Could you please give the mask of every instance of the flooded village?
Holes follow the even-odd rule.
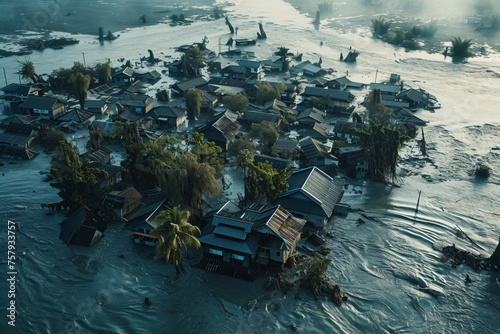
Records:
[[[38,74],[36,61],[19,57],[17,70],[20,82],[8,82],[0,88],[3,113],[0,117],[0,166],[15,166],[23,160],[29,165],[42,155],[48,158],[45,170],[41,170],[45,187],[57,190],[57,200],[52,201],[41,196],[35,205],[43,208],[46,217],[59,219],[58,234],[45,236],[70,248],[88,247],[88,255],[122,230],[127,232],[117,258],[127,261],[129,248],[144,255],[143,259],[179,280],[193,271],[208,272],[251,284],[259,284],[276,298],[287,295],[300,299],[301,290],[334,305],[350,304],[350,285],[339,284],[331,274],[333,246],[339,237],[330,227],[350,219],[358,227],[382,222],[377,215],[366,211],[344,194],[363,194],[363,183],[378,183],[388,188],[401,187],[400,158],[405,153],[405,170],[428,161],[426,136],[429,114],[440,113],[441,103],[434,93],[423,88],[408,74],[386,68],[370,77],[355,72],[357,67],[343,71],[345,63],[363,62],[364,52],[350,45],[340,46],[341,52],[331,56],[326,67],[321,56],[315,59],[288,45],[286,40],[273,43],[271,56],[259,46],[272,36],[265,23],[258,22],[250,32],[231,24],[232,16],[220,6],[196,18],[172,15],[168,24],[178,29],[188,29],[192,21],[208,19],[227,33],[227,39],[210,40],[201,30],[195,40],[184,40],[168,57],[159,45],[138,60],[127,58],[127,52],[117,61],[87,62],[83,51],[81,59],[73,59],[73,67],[55,69],[49,74]],[[452,243],[441,247],[442,261],[454,266],[464,263],[476,270],[499,268],[499,247],[492,253],[477,254]],[[439,298],[442,291],[419,275],[412,278],[419,292]],[[140,304],[145,310],[156,305],[155,294],[138,292],[135,300],[127,302]],[[101,28],[96,33],[99,43],[111,42],[124,37]],[[488,179],[492,170],[485,162],[472,166],[477,179]],[[309,331],[292,319],[281,321],[287,331]],[[414,203],[405,203],[417,218],[421,193]],[[258,297],[249,299],[244,308],[251,311],[260,303]],[[463,278],[468,284],[473,281],[468,275]],[[224,309],[231,314],[230,306],[223,303]],[[101,298],[99,306],[110,302]]]

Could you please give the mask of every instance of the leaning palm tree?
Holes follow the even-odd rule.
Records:
[[[182,260],[183,251],[186,251],[190,246],[197,248],[201,246],[200,241],[194,236],[201,233],[199,228],[190,224],[189,221],[190,214],[188,210],[183,210],[177,205],[170,210],[161,212],[155,219],[161,224],[155,229],[151,231],[151,235],[157,237],[158,241],[157,243],[156,254],[167,262],[173,264],[178,276],[183,270]]]

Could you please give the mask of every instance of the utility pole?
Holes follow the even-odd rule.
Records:
[[[8,83],[6,73],[5,68],[3,68],[3,71],[6,85],[8,85]]]
[[[419,193],[417,202],[415,210],[414,219],[415,219],[418,213],[419,204],[421,195],[421,190],[419,190]]]
[[[379,69],[376,70],[375,83],[377,82],[378,70]]]
[[[86,53],[82,52],[83,60],[84,67],[86,68],[85,54]]]

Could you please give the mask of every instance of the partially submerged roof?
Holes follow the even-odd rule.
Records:
[[[329,176],[318,168],[314,166],[299,170],[294,172],[288,180],[289,190],[283,192],[277,200],[279,204],[281,199],[296,197],[296,195],[301,195],[309,200],[315,205],[320,207],[325,217],[329,217],[332,215],[335,204],[341,199],[343,192],[344,179],[334,179]],[[304,211],[315,210],[310,206],[305,207],[297,207],[298,211]]]
[[[30,95],[23,104],[20,105],[21,108],[31,109],[52,110],[64,105],[64,103],[58,99],[54,97],[38,96],[32,96]]]
[[[350,102],[349,103],[353,101],[355,97],[353,94],[348,91],[344,90],[343,91],[334,89],[323,89],[325,88],[307,86],[302,94],[302,95],[311,96],[322,97],[329,96],[333,100],[337,100],[341,101]]]

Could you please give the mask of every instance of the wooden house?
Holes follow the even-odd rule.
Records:
[[[31,143],[37,135],[36,129],[33,125],[11,122],[3,133],[0,133],[0,157],[20,159],[31,159],[37,156],[39,154],[31,148]]]
[[[376,89],[380,90],[381,98],[383,103],[388,107],[403,107],[407,108],[409,106],[406,102],[396,101],[396,97],[401,91],[401,86],[396,84],[370,83],[370,89],[372,90]]]
[[[273,60],[271,59],[267,60],[263,60],[262,63],[263,71],[268,72],[283,72],[283,61],[279,58],[280,59]]]
[[[323,69],[319,66],[313,64],[308,60],[297,65],[290,67],[289,70],[290,74],[295,76],[296,75],[301,75],[315,77],[321,76],[327,74],[327,71]]]
[[[170,87],[172,92],[174,96],[183,96],[189,89],[193,88],[197,88],[199,89],[204,86],[208,83],[208,80],[202,76],[198,76],[198,77],[193,78],[182,81],[177,82],[171,86]]]
[[[328,111],[339,112],[344,111],[348,109],[355,98],[353,94],[346,90],[342,91],[333,89],[325,89],[317,87],[307,86],[302,94],[304,100],[304,104],[307,104],[309,100],[313,97],[321,99],[326,97],[330,98],[329,99]]]
[[[74,244],[84,246],[90,246],[100,239],[102,237],[107,225],[99,216],[95,214],[88,208],[84,206],[81,206],[64,221],[61,226],[60,239],[67,244]]]
[[[127,221],[132,216],[134,211],[140,208],[142,196],[134,187],[129,187],[121,191],[113,191],[105,195],[102,204],[105,209],[106,214],[116,220]]]
[[[261,62],[253,60],[252,60],[243,59],[239,60],[239,66],[241,66],[245,68],[247,73],[249,73],[249,76],[256,78],[257,80],[261,80],[261,75],[263,71],[263,67]]]
[[[140,116],[145,117],[148,112],[153,108],[154,100],[150,97],[146,95],[138,94],[130,94],[126,93],[128,94],[123,94],[120,98],[119,103],[122,107],[127,109],[132,112]]]
[[[259,265],[283,265],[295,252],[296,246],[300,238],[305,221],[295,217],[280,205],[266,206],[252,206],[242,211],[235,212],[224,209],[227,204],[215,212],[209,223],[204,229],[199,239],[202,245],[203,257],[201,268],[240,278],[255,277],[254,269]]]
[[[78,109],[74,108],[74,109],[68,112],[57,119],[58,124],[56,128],[61,130],[64,132],[75,132],[81,129],[91,123],[95,120],[95,115],[91,113]]]
[[[9,108],[11,112],[20,112],[19,105],[23,103],[27,100],[28,96],[38,96],[41,89],[31,84],[20,84],[12,83],[0,89],[4,93],[0,98],[4,101],[5,107]]]
[[[295,105],[298,92],[297,86],[294,84],[286,84],[286,90],[282,93],[281,94],[281,101],[287,105]]]
[[[84,162],[88,160],[99,163],[104,164],[109,164],[111,161],[111,150],[103,146],[102,146],[98,148],[99,149],[88,151],[80,155],[80,159],[83,163]]]
[[[220,74],[222,77],[230,79],[243,80],[247,77],[247,70],[244,66],[236,65],[229,65],[221,69]]]
[[[326,112],[325,112],[313,107],[312,107],[299,112],[301,113],[297,116],[296,120],[299,124],[299,126],[307,128],[309,128],[313,127],[315,123],[323,123],[325,119],[326,115]]]
[[[51,120],[56,119],[66,113],[66,107],[65,103],[58,99],[54,97],[38,96],[32,96],[30,95],[23,104],[19,105],[20,109],[25,113],[41,119],[46,119]]]
[[[89,112],[93,114],[103,114],[107,111],[108,105],[106,101],[101,100],[87,99],[85,102],[83,110],[87,112]]]
[[[363,123],[352,122],[339,120],[335,124],[333,130],[333,135],[336,140],[343,140],[349,144],[355,143],[359,139],[359,135],[352,129],[356,128],[361,129],[365,129],[370,125]]]
[[[157,218],[160,213],[171,210],[172,208],[171,204],[164,199],[153,198],[149,206],[152,210],[152,212],[144,218],[137,219],[129,225],[129,227],[133,233],[132,238],[135,244],[139,244],[149,246],[156,246],[157,238],[151,235],[150,232],[158,227],[160,223]]]
[[[146,116],[153,119],[153,124],[157,125],[158,128],[176,128],[183,124],[186,120],[187,116],[184,109],[179,107],[171,106],[160,106],[152,109]]]
[[[293,139],[281,138],[279,138],[273,145],[271,149],[273,155],[286,159],[294,159],[298,157],[298,151],[299,153],[298,145],[298,141]]]
[[[124,67],[117,70],[112,74],[112,82],[118,86],[123,87],[130,86],[135,80],[135,76],[134,71],[132,68],[128,67]]]
[[[217,104],[219,99],[216,95],[212,94],[209,92],[204,90],[200,90],[202,94],[202,101],[200,111],[203,113],[208,113],[208,114],[212,113]]]
[[[405,108],[401,108],[394,110],[391,115],[391,117],[402,123],[411,123],[417,126],[425,126],[427,123],[427,121],[423,120],[415,115],[414,113],[409,110]]]
[[[288,181],[289,189],[281,194],[279,198],[275,200],[275,203],[280,205],[291,213],[296,217],[307,220],[311,225],[318,227],[324,227],[333,214],[336,205],[342,199],[343,193],[344,179],[334,179],[316,167],[310,167],[293,172]]]
[[[34,125],[34,126],[38,125],[38,122],[36,118],[30,115],[14,114],[0,120],[0,127],[4,127],[5,128],[11,123],[23,124],[27,124]]]
[[[425,108],[430,104],[431,99],[429,94],[423,90],[411,89],[407,89],[398,93],[395,99],[402,102],[407,103],[410,109]]]
[[[299,146],[304,158],[304,165],[308,167],[313,166],[323,167],[328,166],[332,166],[336,167],[338,164],[338,160],[329,150],[322,142],[310,137],[305,137],[299,141]]]
[[[278,126],[280,125],[282,118],[280,114],[258,110],[251,109],[246,111],[242,119],[242,123],[246,123],[246,124],[250,125],[254,123],[259,123],[263,121],[266,121],[275,125]]]
[[[161,75],[158,71],[154,70],[149,70],[151,71],[143,72],[134,72],[135,77],[142,82],[153,85],[160,81],[162,76]]]
[[[301,138],[311,137],[312,138],[317,140],[321,142],[325,142],[328,140],[329,136],[327,132],[326,127],[321,123],[314,123],[308,127],[305,127],[298,130],[297,131]]]
[[[207,124],[197,129],[196,131],[204,134],[204,140],[215,142],[214,143],[219,146],[225,151],[226,151],[229,145],[235,138],[238,133],[239,133],[240,125],[238,122],[238,116],[230,111],[225,112],[220,114],[213,117],[213,119]]]
[[[364,149],[358,146],[346,146],[339,148],[338,154],[339,167],[347,170],[347,175],[351,177],[364,177],[368,175],[368,166],[369,168],[366,152]]]

